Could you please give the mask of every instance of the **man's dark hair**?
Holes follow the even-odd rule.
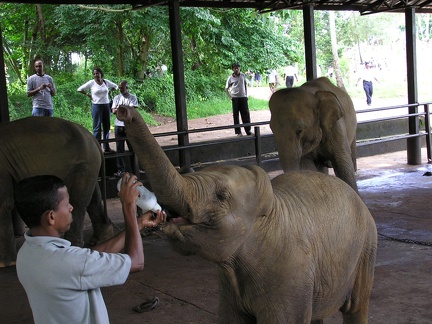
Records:
[[[101,75],[102,79],[104,75],[104,74],[100,67],[96,66],[95,66],[92,71],[95,72],[93,71],[98,71]]]
[[[240,67],[240,64],[236,62],[237,63],[233,63],[232,66],[232,68],[239,67]]]
[[[58,177],[50,175],[41,175],[24,179],[18,183],[14,193],[15,195],[15,205],[19,214],[27,226],[31,228],[41,225],[41,217],[46,211],[53,210],[57,210],[59,202],[61,201],[62,197],[59,191],[60,188],[65,187],[65,183]]]

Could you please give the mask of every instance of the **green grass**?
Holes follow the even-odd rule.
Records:
[[[84,81],[75,79],[68,83],[59,79],[57,95],[53,98],[55,110],[54,116],[63,118],[77,123],[92,131],[91,105],[82,94],[78,93],[75,89]],[[146,90],[148,92],[138,93],[148,107],[138,110],[149,126],[154,126],[158,124],[152,114],[157,114],[175,118],[175,103],[171,95],[167,95],[167,90],[162,92],[166,95],[157,95],[158,91],[148,86],[144,87],[135,83],[135,87],[138,92]],[[232,113],[232,105],[223,90],[218,90],[218,94],[206,98],[202,96],[191,96],[199,99],[187,102],[187,114],[189,120]],[[407,94],[407,88],[406,81],[401,71],[394,72],[386,71],[377,75],[381,83],[374,82],[374,98],[400,98],[401,102],[406,102]],[[9,108],[11,120],[23,118],[31,115],[31,99],[25,95],[25,85],[14,85],[8,87]],[[419,102],[432,102],[432,95],[430,81],[428,75],[423,72],[418,84],[418,94]],[[357,80],[353,77],[344,79],[346,89],[352,98],[359,98],[364,99],[364,92],[361,84],[354,86]],[[268,109],[268,101],[249,97],[249,107],[251,111]],[[299,76],[299,80],[294,86],[299,86],[305,82],[304,76]],[[159,109],[154,109],[151,104],[153,100],[157,100]],[[114,114],[110,124],[114,125]],[[155,92],[153,99],[151,90]],[[279,88],[283,88],[282,84]]]
[[[232,106],[231,102],[225,94],[223,97],[211,99],[207,101],[194,102],[190,103],[187,108],[188,114],[188,119],[193,119],[202,118],[219,115],[225,114],[232,113]],[[262,100],[249,97],[248,103],[249,105],[249,110],[261,110],[268,109],[268,100]]]

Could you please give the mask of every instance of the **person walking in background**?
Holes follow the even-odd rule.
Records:
[[[366,95],[366,101],[368,106],[370,106],[372,102],[373,88],[373,81],[371,80],[375,79],[379,84],[379,80],[376,77],[374,72],[371,68],[370,62],[365,62],[364,68],[359,77],[356,83],[356,87],[361,79],[362,81],[363,79],[363,88]]]
[[[93,134],[96,139],[101,140],[102,130],[103,127],[103,139],[109,139],[110,129],[110,122],[111,108],[109,104],[109,92],[113,89],[117,90],[118,86],[114,83],[106,79],[103,79],[104,74],[99,67],[93,67],[93,77],[94,79],[87,82],[78,88],[77,91],[82,93],[90,98],[92,104]],[[104,151],[108,153],[115,153],[115,151],[110,148],[109,143],[104,143]]]
[[[28,78],[27,83],[27,96],[32,98],[32,116],[45,116],[52,117],[54,113],[53,106],[52,98],[56,93],[56,88],[52,77],[44,73],[44,68],[42,60],[36,60],[34,63],[34,68],[36,73]]]
[[[284,75],[286,86],[287,88],[291,88],[293,86],[294,82],[294,77],[297,82],[298,82],[298,78],[295,67],[294,66],[290,64],[290,65],[286,67],[284,71]]]
[[[119,85],[120,94],[114,97],[112,107],[112,112],[116,115],[117,109],[120,105],[127,106],[138,107],[138,100],[136,96],[129,93],[128,87],[128,83],[126,80],[122,80]],[[116,117],[114,123],[114,128],[115,138],[123,138],[127,136],[125,129],[124,122],[119,120]],[[114,175],[121,178],[126,170],[125,157],[121,156],[122,157],[117,157],[117,173]],[[125,153],[125,140],[120,140],[116,142],[117,153]],[[128,149],[131,150],[129,143],[128,144]]]
[[[271,93],[272,95],[275,91],[276,87],[278,83],[278,74],[276,70],[274,69],[272,69],[268,75],[268,82]]]
[[[257,87],[261,87],[262,76],[261,75],[259,71],[257,71],[254,76],[256,85]]]
[[[110,239],[95,246],[91,249],[72,246],[70,242],[62,238],[64,233],[69,230],[72,222],[72,213],[73,207],[70,203],[68,191],[64,182],[56,176],[42,175],[24,179],[18,183],[15,193],[15,199],[17,210],[29,229],[25,234],[25,241],[17,254],[16,271],[20,282],[24,288],[27,295],[35,323],[109,323],[108,313],[100,288],[104,287],[124,284],[130,273],[141,271],[144,267],[144,251],[140,231],[147,227],[154,227],[166,221],[166,214],[159,210],[153,217],[153,212],[149,211],[137,218],[136,211],[136,204],[139,194],[137,186],[142,185],[134,175],[124,174],[119,194],[124,219],[125,229]]]
[[[225,88],[225,91],[232,102],[232,106],[234,123],[236,125],[240,124],[239,117],[239,112],[242,119],[243,124],[251,122],[249,108],[248,108],[247,85],[246,75],[240,72],[240,67],[239,63],[233,63],[232,66],[233,73],[228,77]],[[235,134],[238,136],[242,136],[241,127],[235,127]],[[244,128],[247,135],[252,135],[251,130],[251,126],[245,126]]]

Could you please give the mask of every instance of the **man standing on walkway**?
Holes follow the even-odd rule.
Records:
[[[53,117],[53,109],[52,96],[56,95],[56,90],[53,79],[52,77],[44,73],[43,61],[37,59],[34,63],[34,68],[36,73],[28,78],[27,83],[27,96],[32,98],[32,116],[44,116]]]
[[[379,82],[371,68],[371,66],[370,62],[365,62],[365,67],[361,74],[356,83],[356,87],[361,79],[362,81],[363,79],[363,88],[366,95],[366,101],[368,106],[370,106],[372,102],[373,88],[373,84],[372,80],[374,79],[378,82]]]
[[[295,67],[291,65],[290,65],[286,67],[284,71],[284,76],[286,84],[286,87],[289,88],[293,87],[294,81],[294,77],[298,82],[298,78],[297,76]]]
[[[248,104],[246,77],[244,73],[240,73],[240,67],[239,63],[233,63],[232,66],[233,73],[228,77],[226,84],[225,91],[232,102],[233,116],[235,126],[236,125],[240,124],[239,117],[239,112],[242,119],[243,124],[251,122]],[[251,130],[251,126],[245,126],[244,128],[247,135],[252,135]],[[238,136],[242,136],[241,129],[240,127],[235,127],[235,134]]]
[[[120,94],[114,97],[112,107],[112,112],[116,115],[117,109],[120,105],[138,107],[138,101],[136,96],[129,93],[128,87],[128,83],[126,80],[122,80],[119,85]],[[116,118],[114,122],[115,128],[114,127],[115,138],[126,137],[126,134],[124,122],[119,120]],[[122,155],[121,157],[117,157],[117,173],[114,175],[121,178],[126,170],[125,159]],[[116,142],[117,152],[120,154],[125,152],[125,140],[120,140]],[[131,148],[128,142],[129,151]]]

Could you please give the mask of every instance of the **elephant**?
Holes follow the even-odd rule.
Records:
[[[354,190],[358,191],[355,177],[356,167],[356,131],[357,125],[356,114],[353,103],[349,95],[343,90],[332,84],[328,78],[322,77],[305,83],[299,87],[281,89],[274,93],[269,100],[269,106],[271,113],[270,126],[275,138],[281,166],[284,172],[307,169],[327,173],[329,167],[333,167],[335,175],[351,186]]]
[[[23,224],[14,206],[14,188],[19,181],[25,178],[37,175],[49,174],[56,175],[64,181],[70,194],[70,202],[73,207],[73,220],[70,230],[65,233],[65,238],[69,240],[75,245],[83,246],[83,228],[86,210],[91,218],[94,233],[91,239],[93,243],[105,240],[113,235],[113,226],[103,209],[101,192],[97,180],[102,163],[103,155],[100,145],[90,132],[80,125],[63,119],[52,117],[30,117],[22,119],[0,124],[0,184],[0,267],[4,267],[14,265],[16,260],[16,244],[14,235],[22,235],[24,230]]]
[[[282,174],[272,179],[263,169],[255,165],[246,166],[230,165],[209,166],[199,171],[182,174],[174,167],[151,133],[140,114],[133,107],[119,106],[116,117],[124,121],[129,141],[160,204],[172,218],[161,229],[176,251],[185,254],[195,254],[215,263],[218,270],[219,296],[218,323],[317,323],[341,310],[345,323],[366,323],[368,318],[368,304],[372,288],[377,245],[377,232],[375,222],[367,207],[357,193],[343,181],[335,177],[314,171],[303,170]]]

